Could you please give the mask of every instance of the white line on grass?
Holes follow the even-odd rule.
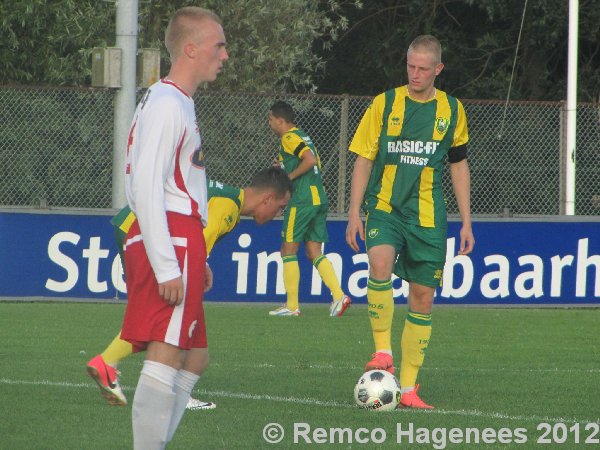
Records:
[[[546,373],[569,374],[600,374],[600,368],[558,368],[554,367],[544,368],[519,368],[497,367],[490,368],[466,367],[423,367],[419,370],[425,371],[438,372],[458,372],[465,373],[469,372],[482,373]],[[275,364],[266,362],[262,363],[224,363],[214,362],[211,360],[210,367],[225,367],[229,369],[236,368],[245,369],[249,368],[254,369],[269,369],[273,368],[290,369],[296,369],[300,368],[304,369],[327,370],[357,370],[357,374],[364,367],[354,364],[311,364],[301,361],[297,361],[293,364]],[[140,361],[137,365],[141,367],[142,363]]]
[[[22,385],[45,386],[61,387],[76,388],[85,388],[94,387],[96,386],[88,383],[81,383],[61,382],[46,380],[13,380],[4,378],[0,378],[0,384],[13,385]]]
[[[600,418],[591,419],[559,417],[555,418],[544,416],[515,416],[494,412],[487,412],[476,410],[447,410],[441,409],[427,410],[408,409],[404,410],[397,410],[397,413],[406,414],[418,414],[451,415],[488,418],[515,421],[526,421],[540,423],[544,422],[551,423],[577,423],[581,424],[592,423],[600,423]],[[196,389],[196,393],[204,395],[229,398],[235,398],[245,400],[253,400],[297,404],[312,406],[340,408],[357,408],[353,404],[333,401],[325,401],[308,398],[287,397],[261,394],[238,393],[234,392]],[[43,386],[74,388],[96,388],[96,384],[80,383],[74,383],[62,381],[38,380],[13,380],[5,378],[0,378],[0,384],[9,385],[20,385]],[[123,391],[134,391],[133,387],[121,385]]]
[[[600,373],[600,368],[593,368],[587,369],[583,368],[579,369],[545,368],[508,368],[504,367],[488,368],[479,368],[443,367],[434,367],[430,368],[424,367],[420,370],[443,371],[477,372],[507,372],[524,373],[522,372],[531,373]]]
[[[438,367],[423,367],[420,369],[424,371],[441,372],[452,372],[456,371],[465,372],[479,372],[484,373],[497,372],[510,373],[508,372],[522,373],[600,373],[600,368],[578,369],[569,368],[565,369],[559,368],[508,368],[504,367],[486,368]],[[323,370],[337,370],[344,369],[353,370],[355,369],[360,370],[362,366],[351,364],[338,364],[334,365],[328,364],[310,364],[299,361],[295,364],[288,365],[266,363],[252,364],[229,363],[223,364],[216,362],[211,362],[210,366],[233,368],[231,367],[248,368],[276,368],[295,369],[300,368]]]

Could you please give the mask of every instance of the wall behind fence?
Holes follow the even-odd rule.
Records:
[[[449,224],[447,260],[443,278],[443,287],[437,290],[436,303],[494,305],[512,304],[525,305],[580,304],[600,306],[600,219],[577,217],[559,220],[549,218],[477,220],[473,225],[477,244],[471,257],[457,255],[459,225],[456,221]],[[12,299],[39,297],[62,299],[89,298],[109,300],[126,297],[120,260],[116,251],[109,213],[97,214],[0,212],[0,297]],[[279,253],[281,224],[279,220],[258,227],[252,220],[243,219],[235,230],[217,243],[209,260],[215,276],[214,289],[207,294],[207,300],[283,302],[285,298],[282,277],[282,261]],[[329,220],[330,241],[325,248],[344,289],[358,303],[365,303],[368,274],[368,261],[364,249],[356,255],[345,243],[345,220]],[[301,251],[299,255],[301,275],[300,296],[301,302],[329,303],[332,299],[317,273]],[[399,303],[406,302],[408,285],[395,278],[394,295]]]
[[[53,88],[28,88],[0,87],[0,159],[3,175],[0,179],[0,205],[27,207],[60,207],[109,208],[111,204],[111,172],[113,140],[113,92],[108,90]],[[256,171],[271,164],[279,144],[267,125],[267,109],[277,98],[289,101],[298,112],[299,125],[311,135],[321,155],[326,186],[331,202],[330,215],[345,213],[349,199],[350,179],[354,158],[346,150],[360,119],[371,99],[367,97],[313,95],[271,95],[228,93],[199,93],[195,97],[208,165],[209,177],[240,186],[247,184]],[[563,179],[561,147],[564,125],[563,103],[557,102],[511,102],[506,109],[503,101],[464,100],[470,131],[469,157],[472,173],[472,209],[475,214],[507,215],[516,214],[556,215],[561,213],[561,183]],[[578,109],[576,211],[580,215],[600,215],[600,109],[599,105],[579,104]],[[450,214],[458,212],[447,176],[444,184]]]

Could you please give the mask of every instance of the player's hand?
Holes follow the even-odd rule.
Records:
[[[460,247],[458,253],[460,255],[466,255],[471,253],[474,247],[475,243],[475,239],[470,225],[462,225],[460,232]]]
[[[184,290],[182,277],[180,276],[178,277],[159,284],[159,294],[164,300],[167,304],[175,306],[181,304],[183,297]]]
[[[211,289],[213,285],[213,274],[212,270],[208,264],[206,266],[205,279],[204,288],[204,292],[208,292]]]
[[[273,161],[273,162],[272,166],[277,168],[281,168],[281,163],[278,158],[275,158]]]
[[[349,216],[346,232],[346,241],[349,246],[357,253],[359,249],[358,243],[356,237],[357,232],[359,236],[363,241],[365,240],[364,227],[362,221],[359,216]]]

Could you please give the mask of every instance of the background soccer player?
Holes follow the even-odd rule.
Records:
[[[447,159],[450,163],[451,178],[462,222],[460,233],[460,254],[470,254],[474,245],[470,213],[470,177],[467,156],[468,134],[466,116],[462,105],[457,99],[434,87],[434,81],[444,67],[441,61],[441,45],[434,36],[418,36],[410,45],[407,54],[408,85],[393,89],[377,96],[364,114],[350,146],[350,151],[357,154],[353,173],[346,239],[351,248],[358,252],[356,233],[366,242],[370,271],[367,290],[368,310],[376,350],[364,370],[385,369],[394,373],[391,343],[391,331],[394,308],[391,277],[392,271],[409,283],[408,311],[401,339],[402,356],[399,376],[402,392],[400,403],[404,407],[431,408],[418,395],[417,374],[422,365],[431,334],[431,314],[435,289],[441,283],[446,254],[446,212],[442,189],[442,173]],[[364,229],[360,216],[360,210],[363,199],[368,218]]]
[[[207,255],[210,255],[216,242],[232,231],[239,222],[241,216],[251,216],[257,224],[264,224],[279,215],[290,199],[291,183],[286,173],[281,169],[273,167],[262,170],[255,175],[248,187],[241,189],[213,181],[208,182],[208,223],[203,233],[206,243]],[[122,406],[128,402],[119,385],[116,369],[120,361],[132,354],[134,349],[129,342],[122,340],[119,333],[104,351],[90,360],[87,365],[87,371],[98,384],[101,394],[110,404]],[[112,220],[115,230],[115,240],[123,261],[123,243],[135,216],[129,207],[124,207]],[[212,409],[216,407],[215,403],[200,400],[190,397],[186,409],[195,410]],[[206,288],[210,288],[212,280],[208,280]],[[208,363],[208,352],[207,356],[202,372]]]
[[[270,312],[273,316],[300,316],[298,295],[299,291],[300,273],[297,257],[297,253],[301,242],[305,243],[306,254],[331,292],[333,299],[330,308],[330,316],[341,316],[350,305],[351,300],[342,290],[331,263],[322,252],[322,244],[328,241],[326,222],[328,207],[328,200],[321,177],[321,166],[318,153],[310,137],[303,131],[296,127],[294,110],[288,103],[281,101],[273,103],[268,115],[269,125],[273,132],[282,139],[277,162],[287,173],[293,183],[293,191],[289,206],[285,211],[283,224],[281,254],[283,261],[283,275],[287,298],[287,304]]]

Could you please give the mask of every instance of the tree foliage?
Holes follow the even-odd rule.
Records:
[[[506,98],[508,91],[525,0],[287,0],[205,0],[202,5],[219,13],[223,19],[230,59],[219,79],[210,89],[258,92],[305,92],[340,93],[372,95],[405,82],[405,55],[408,44],[418,34],[429,33],[438,36],[442,42],[446,67],[439,79],[440,87],[462,98]],[[89,85],[91,72],[90,54],[93,47],[115,45],[115,2],[108,0],[0,0],[0,83],[71,85]],[[559,100],[565,98],[568,36],[568,2],[564,0],[528,0],[510,99]],[[600,96],[600,13],[596,0],[579,0],[579,100],[596,102]],[[162,71],[168,70],[168,59],[162,43],[167,20],[175,9],[190,4],[189,0],[139,0],[139,47],[162,48]]]
[[[20,1],[0,0],[0,57],[3,62],[0,66],[0,83],[71,85],[82,84],[91,77],[91,48],[95,46],[105,46],[111,42],[109,30],[114,34],[114,17],[110,19],[114,5],[102,1],[88,0],[34,0]]]
[[[508,91],[525,0],[373,0],[365,3],[365,9],[346,11],[351,25],[341,36],[327,62],[325,76],[319,83],[321,92],[335,93],[374,94],[406,82],[406,50],[413,38],[420,34],[433,34],[441,40],[444,51],[443,59],[446,66],[439,79],[441,87],[462,98],[505,99]],[[568,2],[561,0],[528,0],[510,99],[559,100],[565,99],[568,37]],[[597,102],[600,94],[600,12],[596,0],[581,0],[579,18],[579,100]]]
[[[284,91],[307,92],[315,89],[314,78],[324,66],[324,58],[312,50],[315,41],[326,47],[347,27],[347,19],[340,13],[360,5],[360,1],[340,0],[281,0],[277,2],[267,2],[263,0],[207,0],[201,5],[217,12],[222,18],[231,58],[217,83],[211,88],[251,91]],[[89,85],[91,77],[90,49],[97,46],[115,46],[115,2],[86,0],[29,0],[18,2],[0,1],[0,55],[5,63],[0,68],[1,83],[51,84],[56,85]],[[162,1],[139,1],[139,24],[138,47],[162,48],[162,74],[169,70],[168,56],[163,44],[164,32],[169,18],[175,10],[191,3],[183,0]]]

